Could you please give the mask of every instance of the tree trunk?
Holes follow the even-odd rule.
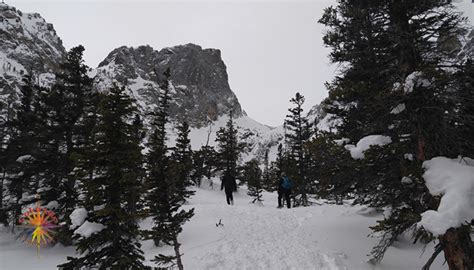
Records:
[[[418,142],[417,149],[418,147],[417,156],[417,160],[422,162],[425,161],[426,157],[425,152],[425,141],[423,135],[422,135],[420,130],[418,130]]]
[[[173,244],[177,261],[177,265],[179,270],[183,270],[184,268],[183,263],[182,265],[181,255],[179,251],[180,244],[179,244],[176,236],[174,240],[173,239]]]
[[[470,270],[474,269],[474,249],[473,244],[470,237],[470,226],[463,226],[459,228],[452,228],[448,229],[444,235],[440,236],[440,241],[443,248],[445,258],[450,270]]]

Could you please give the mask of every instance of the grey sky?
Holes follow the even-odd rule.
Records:
[[[107,55],[113,49],[120,46],[135,46],[148,44],[157,49],[192,42],[207,48],[220,48],[229,76],[229,83],[247,114],[259,122],[274,126],[281,125],[289,107],[289,99],[298,91],[306,97],[305,112],[328,95],[323,83],[333,78],[335,67],[330,65],[327,56],[329,50],[322,45],[323,27],[317,23],[322,13],[323,8],[335,3],[335,0],[319,1],[294,1],[278,2],[261,0],[256,2],[223,0],[210,2],[192,1],[114,1],[110,0],[94,1],[79,0],[71,1],[5,0],[9,4],[25,12],[38,12],[49,22],[53,23],[66,48],[81,44],[86,47],[85,60],[89,66],[96,67]],[[469,11],[472,20],[472,5],[469,0],[463,0],[462,10]]]

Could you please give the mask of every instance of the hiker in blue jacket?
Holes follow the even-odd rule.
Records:
[[[285,172],[282,172],[281,175],[278,185],[278,207],[281,208],[283,207],[283,201],[282,203],[283,198],[283,196],[286,201],[287,207],[289,208],[291,207],[290,200],[291,189],[293,186],[293,184],[286,175]]]

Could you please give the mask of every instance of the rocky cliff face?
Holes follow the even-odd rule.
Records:
[[[152,110],[157,103],[157,78],[155,71],[160,75],[169,67],[171,71],[171,81],[172,85],[170,111],[171,118],[175,120],[186,117],[192,126],[197,127],[203,126],[210,121],[213,121],[232,110],[235,117],[239,117],[245,114],[242,110],[237,98],[230,88],[225,65],[221,58],[220,50],[214,49],[202,49],[199,45],[188,44],[164,49],[158,51],[149,46],[140,46],[136,48],[128,47],[121,47],[114,50],[101,62],[95,72],[95,79],[102,90],[106,90],[114,81],[127,86],[131,95],[137,99],[141,109],[147,111]]]
[[[65,52],[61,39],[57,35],[52,25],[48,23],[37,13],[24,13],[6,4],[0,3],[0,96],[2,101],[8,103],[15,102],[18,98],[18,91],[22,76],[33,71],[34,75],[38,78],[40,84],[48,84],[53,78],[52,72],[57,68]]]

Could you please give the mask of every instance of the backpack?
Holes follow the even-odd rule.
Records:
[[[288,179],[289,178],[285,176],[284,178],[283,176],[282,188],[287,189],[287,190],[292,188],[293,187],[293,183]]]

